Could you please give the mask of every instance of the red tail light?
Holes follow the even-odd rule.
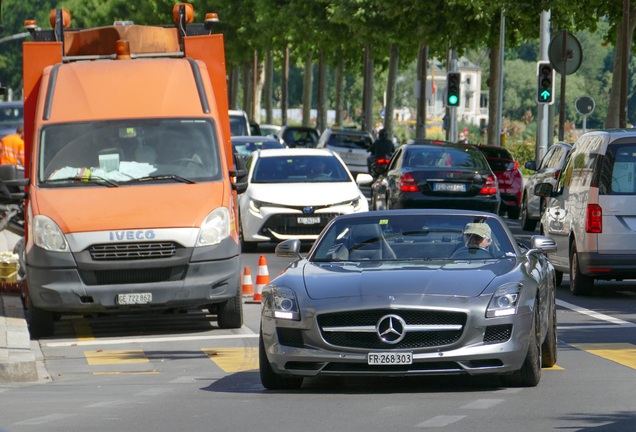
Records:
[[[415,192],[419,191],[419,189],[415,182],[415,181],[410,173],[407,173],[401,177],[398,182],[398,186],[401,191],[408,192]]]
[[[588,204],[587,208],[586,229],[586,233],[602,233],[602,209],[599,205],[595,204]]]
[[[556,181],[559,178],[561,170],[556,170],[553,174],[553,177]]]
[[[489,175],[485,183],[480,192],[480,194],[492,195],[497,193],[497,184],[496,179],[492,176]]]
[[[507,170],[510,171],[516,170],[518,169],[519,163],[517,161],[513,161],[508,164]]]
[[[389,162],[389,160],[387,159],[378,159],[377,162],[379,164],[388,164]]]

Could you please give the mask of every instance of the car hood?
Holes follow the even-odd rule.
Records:
[[[361,263],[307,263],[304,268],[304,281],[308,295],[313,299],[324,299],[340,297],[391,295],[431,295],[469,297],[479,296],[495,277],[514,267],[514,258],[483,261],[443,261],[419,263],[391,262],[379,263],[375,262]]]
[[[248,196],[259,201],[283,205],[296,206],[313,206],[334,204],[358,198],[360,196],[360,192],[356,184],[352,182],[346,182],[328,183],[325,182],[321,183],[303,183],[269,184],[251,183],[247,192]]]

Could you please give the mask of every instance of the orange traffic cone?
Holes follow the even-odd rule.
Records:
[[[257,272],[256,281],[256,285],[254,293],[253,301],[261,303],[262,298],[262,290],[265,285],[269,283],[269,276],[267,267],[266,258],[263,254],[259,258],[259,262]]]
[[[252,281],[250,270],[249,266],[245,266],[242,281],[242,287],[241,285],[242,293],[243,297],[251,297],[254,295],[254,291]]]

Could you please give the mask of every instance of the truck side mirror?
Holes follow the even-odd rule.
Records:
[[[245,192],[248,186],[247,175],[248,177],[248,170],[247,170],[244,158],[237,153],[234,153],[234,163],[235,169],[229,171],[229,175],[236,178],[232,185],[232,189],[236,191],[239,195]]]
[[[553,196],[553,188],[552,184],[548,183],[540,183],[538,184],[537,184],[534,190],[534,195],[541,197],[548,198],[552,196]]]
[[[18,170],[16,166],[12,164],[2,164],[0,167],[0,180],[7,188],[11,198],[5,197],[0,203],[1,204],[7,204],[16,203],[26,198],[27,196],[23,188],[29,184],[29,179],[23,177],[23,170]]]

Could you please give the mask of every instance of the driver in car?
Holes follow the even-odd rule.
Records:
[[[491,228],[487,224],[483,223],[468,223],[464,229],[463,233],[464,237],[465,245],[470,248],[474,248],[476,247],[484,249],[488,248],[492,241],[491,234],[492,236]]]

